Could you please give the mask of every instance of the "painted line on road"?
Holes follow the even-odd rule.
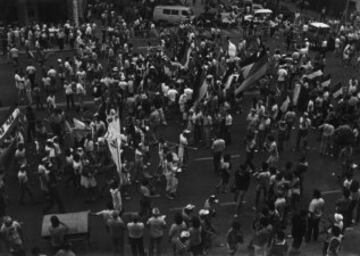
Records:
[[[193,160],[194,161],[206,161],[211,160],[214,158],[212,157],[206,157],[202,158],[198,158]],[[231,158],[240,158],[240,155],[238,154],[234,154],[236,155],[231,155]]]
[[[179,211],[183,209],[185,207],[176,207],[174,208],[170,208],[169,210],[170,212]]]
[[[236,205],[236,202],[232,201],[230,202],[226,202],[218,204],[223,207],[224,206],[229,206]],[[173,207],[175,208],[170,208],[169,210],[170,212],[179,211],[183,209],[185,207]]]
[[[330,190],[321,192],[321,194],[325,195],[336,194],[340,193],[343,191],[339,189],[335,189],[337,190]]]
[[[236,205],[236,202],[232,201],[233,202],[228,202],[220,203],[220,206],[229,206]]]

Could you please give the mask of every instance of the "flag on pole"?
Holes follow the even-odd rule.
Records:
[[[329,73],[328,75],[324,75],[321,79],[321,86],[324,88],[329,87],[331,83],[331,76]]]
[[[74,129],[76,129],[83,130],[88,129],[87,125],[83,122],[75,118],[73,118]]]
[[[340,83],[337,83],[334,87],[333,89],[332,87],[333,96],[335,99],[342,95],[343,93],[343,88],[342,83],[338,82]]]
[[[296,106],[297,106],[298,101],[301,91],[301,87],[302,87],[301,83],[297,82],[298,83],[295,83],[293,94],[293,105]]]
[[[234,81],[235,80],[239,78],[239,74],[233,74],[229,76],[225,84],[224,89],[224,90],[228,90],[229,89],[231,85]]]
[[[235,91],[235,95],[237,95],[242,92],[246,90],[249,86],[255,83],[255,82],[266,74],[268,67],[268,58],[266,54],[260,54],[260,57],[258,57],[257,61],[244,66],[241,69],[244,80],[241,84]]]
[[[287,96],[285,100],[285,102],[284,100],[280,108],[281,112],[284,113],[286,112],[291,102],[291,100],[289,96]]]
[[[308,78],[309,80],[313,80],[317,78],[322,76],[323,74],[324,73],[320,70],[317,70],[307,75],[304,75],[304,78]]]
[[[208,81],[207,80],[208,77],[206,77],[203,81],[203,82],[199,90],[197,99],[195,101],[193,105],[195,108],[198,105],[205,96],[208,90],[209,85],[210,85]]]
[[[236,56],[237,48],[236,50],[236,45],[230,41],[228,41],[229,45],[228,43],[228,54],[230,58],[235,58]]]

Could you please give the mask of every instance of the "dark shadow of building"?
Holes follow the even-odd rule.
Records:
[[[79,17],[80,21],[82,19],[84,14],[87,0],[0,0],[0,20],[4,23],[11,23],[28,24],[34,21],[39,22],[57,22],[64,21],[68,19],[74,19],[74,17]],[[76,10],[77,16],[75,13]]]

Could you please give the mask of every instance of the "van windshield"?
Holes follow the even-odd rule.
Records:
[[[190,9],[188,10],[182,10],[181,15],[182,13],[182,17],[183,16],[189,17],[193,15],[193,11]]]

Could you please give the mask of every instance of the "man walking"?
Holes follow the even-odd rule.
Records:
[[[313,193],[313,198],[311,201],[309,205],[308,212],[308,228],[306,238],[306,242],[310,242],[311,238],[312,234],[314,239],[312,240],[317,241],[319,233],[319,226],[321,218],[323,214],[325,202],[323,198],[321,198],[321,193],[320,191],[316,189]]]

